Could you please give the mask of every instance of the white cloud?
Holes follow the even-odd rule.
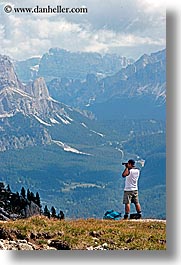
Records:
[[[166,11],[167,1],[168,0],[137,0],[139,4],[143,8],[145,12],[147,12],[158,13],[156,12],[162,13]]]
[[[88,9],[88,13],[83,15],[57,14],[17,14],[13,13],[7,14],[2,10],[6,2],[0,4],[0,13],[1,17],[0,26],[0,53],[6,54],[16,59],[21,59],[36,55],[41,55],[46,52],[52,47],[58,47],[73,51],[94,51],[103,53],[115,51],[120,52],[124,55],[130,52],[130,56],[134,57],[140,55],[140,49],[143,53],[160,49],[165,46],[165,14],[159,1],[147,0],[111,0],[107,1],[97,0],[62,0],[61,5],[65,7],[79,7],[85,5]],[[12,4],[16,7],[34,7],[38,5],[43,8],[49,5],[53,7],[60,4],[59,0],[29,0],[22,1],[18,0],[14,0]]]
[[[156,45],[160,46],[158,45],[166,46],[165,39],[153,39],[149,37],[141,37],[131,34],[126,34],[116,33],[111,31],[105,30],[101,30],[96,33],[96,35],[91,36],[90,34],[89,38],[90,38],[89,44],[85,49],[85,51],[90,51],[103,52],[107,52],[115,48],[125,48],[138,46],[143,45]]]
[[[0,25],[0,40],[3,40],[4,36],[4,27],[1,23]]]

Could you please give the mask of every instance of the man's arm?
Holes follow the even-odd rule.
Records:
[[[122,176],[123,178],[129,175],[130,173],[129,169],[126,167],[122,174]]]

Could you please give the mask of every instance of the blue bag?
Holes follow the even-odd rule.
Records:
[[[103,217],[103,219],[116,220],[120,220],[121,218],[121,213],[113,210],[110,210],[106,211],[106,212]]]

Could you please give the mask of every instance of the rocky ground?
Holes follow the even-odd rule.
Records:
[[[26,240],[22,240],[12,241],[0,239],[0,250],[36,250],[37,248],[36,246],[31,243],[27,242]]]
[[[53,241],[49,240],[48,244],[43,246],[37,245],[27,241],[28,240],[6,240],[0,239],[0,250],[23,250],[27,251],[32,250],[67,250],[69,249],[67,245],[66,245],[60,241]]]

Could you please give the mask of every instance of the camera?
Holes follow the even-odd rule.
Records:
[[[129,164],[126,162],[124,162],[121,164],[127,166]]]

